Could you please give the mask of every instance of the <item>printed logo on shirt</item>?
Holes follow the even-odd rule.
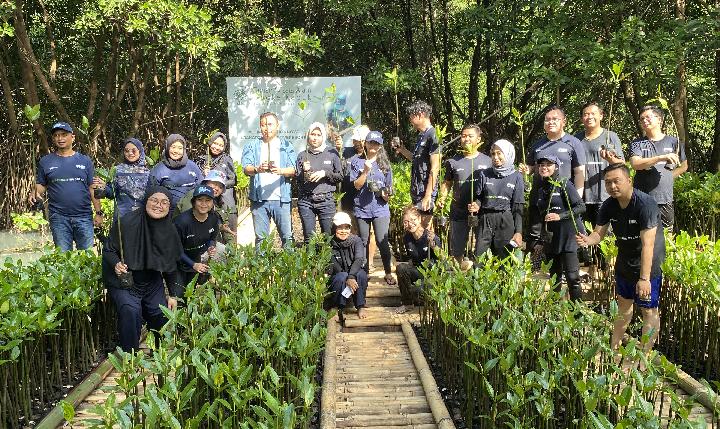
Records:
[[[77,164],[75,166],[76,168],[84,170],[86,167],[85,165]]]
[[[329,165],[333,163],[332,162],[331,160],[326,160],[322,162],[324,163],[323,164]]]
[[[210,233],[213,233],[215,229],[213,228],[215,227],[211,228],[207,231]]]
[[[516,185],[512,183],[508,183],[507,182],[506,187],[513,189],[515,189]]]
[[[428,250],[428,247],[424,247],[423,250],[426,251]]]
[[[629,219],[628,222],[630,224],[636,224],[638,223],[637,220],[633,219]]]
[[[456,171],[458,172],[465,171],[465,169],[463,168],[457,168]]]
[[[566,148],[558,148],[557,152],[562,153],[567,153],[568,151],[568,149]]]
[[[194,234],[190,234],[185,237],[187,238],[191,238],[195,236]]]
[[[196,173],[192,171],[189,172],[189,173],[191,176],[196,177]]]
[[[53,167],[49,167],[48,171],[51,171],[60,167],[56,166],[51,166]]]
[[[614,222],[612,223],[617,222],[618,222],[618,220],[614,218],[612,218],[611,217],[610,222]]]
[[[673,148],[670,148],[667,147],[663,148],[663,151],[666,152],[672,152],[673,150]]]

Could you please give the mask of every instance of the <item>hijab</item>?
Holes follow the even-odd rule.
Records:
[[[177,270],[177,262],[181,257],[183,250],[179,235],[171,219],[172,207],[169,208],[168,215],[160,219],[154,219],[148,215],[146,210],[148,198],[157,193],[162,193],[172,202],[172,197],[169,191],[161,186],[149,185],[143,200],[143,205],[138,209],[121,216],[119,220],[122,238],[124,263],[132,270],[150,270],[162,272],[173,272]],[[120,235],[118,229],[118,222],[116,222],[111,230],[108,246],[119,253],[120,245]]]
[[[124,158],[124,162],[116,166],[116,173],[114,179],[114,186],[117,191],[127,195],[137,202],[140,202],[144,197],[149,174],[149,170],[146,165],[146,157],[143,145],[141,141],[135,138],[126,138],[123,142],[122,146],[123,154],[125,146],[129,143],[133,144],[140,152],[140,156],[137,162],[131,163]]]
[[[505,160],[501,167],[492,167],[495,174],[501,177],[506,177],[510,175],[515,172],[514,164],[515,156],[515,149],[512,143],[504,139],[502,139],[495,142],[493,146],[497,146],[500,149],[504,156]]]
[[[218,131],[211,135],[207,142],[208,146],[212,144],[216,139],[221,138],[224,142],[224,147],[223,152],[216,156],[210,151],[210,157],[209,164],[205,162],[205,167],[212,169],[223,159],[224,155],[228,154],[229,148],[228,139],[224,133]],[[200,157],[203,158],[207,155]]]
[[[187,152],[186,147],[186,140],[182,135],[178,134],[170,134],[165,141],[165,148],[161,158],[161,162],[171,169],[178,169],[183,167],[187,164],[188,160]],[[177,141],[181,142],[183,146],[183,157],[179,160],[174,160],[170,158],[169,152],[170,146]]]
[[[124,140],[122,144],[123,156],[123,163],[127,165],[133,165],[146,166],[146,157],[143,145],[141,141],[133,137],[129,137]],[[124,149],[128,143],[132,144],[139,150],[140,156],[138,160],[132,163],[127,160],[124,156]]]
[[[308,143],[307,145],[307,151],[313,154],[317,154],[321,153],[327,149],[327,143],[326,145],[327,137],[327,132],[325,127],[322,123],[318,122],[313,122],[309,127],[307,132],[306,139],[306,144],[309,139],[309,135],[313,130],[318,129],[320,130],[322,142],[321,145],[316,148],[312,148]]]

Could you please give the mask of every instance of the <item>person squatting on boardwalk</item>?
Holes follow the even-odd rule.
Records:
[[[405,248],[409,258],[409,262],[398,263],[396,269],[402,304],[395,310],[396,314],[401,314],[413,309],[415,305],[422,305],[423,276],[418,269],[425,261],[432,263],[437,260],[438,255],[436,251],[441,245],[440,239],[433,231],[423,228],[421,222],[421,214],[415,206],[405,209],[403,216],[403,226],[406,232],[403,238]]]
[[[585,232],[581,216],[585,211],[585,206],[575,187],[567,178],[560,176],[559,171],[559,159],[551,152],[541,152],[536,158],[539,175],[541,180],[536,199],[530,202],[541,215],[539,225],[534,228],[541,231],[541,241],[535,246],[543,246],[543,251],[547,260],[551,262],[550,273],[556,283],[556,290],[559,290],[562,275],[564,274],[569,290],[571,300],[580,300],[582,293],[579,275],[579,263],[577,251],[578,247],[575,238],[576,234]]]
[[[410,123],[419,134],[418,139],[412,152],[403,146],[398,140],[394,140],[392,145],[396,152],[412,162],[410,191],[412,204],[417,207],[421,215],[423,229],[432,229],[432,217],[438,190],[438,179],[441,163],[441,150],[436,131],[431,122],[432,107],[423,101],[418,101],[406,107]]]
[[[129,352],[138,349],[142,325],[147,322],[149,329],[159,330],[167,321],[160,307],[165,306],[172,310],[177,306],[177,297],[182,294],[176,283],[177,262],[182,254],[182,244],[170,217],[171,193],[163,187],[151,185],[147,189],[141,208],[122,215],[113,225],[102,254],[102,278],[117,310],[119,340],[119,344],[123,351]],[[163,279],[169,290],[169,298],[166,299]]]
[[[317,121],[309,126],[306,138],[307,148],[298,155],[295,169],[299,192],[298,201],[298,213],[301,219],[304,240],[305,244],[309,243],[312,236],[316,233],[315,229],[316,219],[320,225],[321,232],[329,236],[331,232],[332,220],[336,211],[335,194],[338,184],[342,182],[342,168],[339,156],[336,150],[328,146],[325,126]]]
[[[73,150],[75,135],[71,126],[64,122],[56,122],[51,129],[51,138],[56,151],[42,157],[38,163],[34,190],[30,193],[29,203],[35,205],[47,190],[48,210],[48,221],[55,246],[64,251],[73,250],[73,242],[78,250],[91,248],[94,241],[93,233],[94,227],[102,224],[104,215],[99,200],[94,198],[93,189],[94,166],[89,157]],[[93,218],[93,207],[96,214]]]
[[[236,231],[229,226],[233,209],[226,205],[224,195],[226,178],[224,172],[217,170],[210,170],[200,184],[204,185],[212,189],[214,198],[213,209],[220,218],[221,223],[220,228],[220,233],[217,238],[217,241],[224,244],[235,242],[237,235]],[[180,214],[192,209],[192,202],[195,192],[195,188],[187,193],[178,203],[173,215],[173,219],[177,218]]]
[[[615,267],[616,277],[616,298],[618,302],[619,317],[615,320],[611,340],[612,349],[617,349],[632,318],[634,306],[641,308],[643,323],[642,334],[649,339],[642,345],[645,351],[651,351],[659,333],[660,319],[658,311],[662,278],[662,264],[665,258],[665,244],[660,209],[654,199],[646,193],[634,188],[628,167],[623,163],[609,165],[605,170],[605,186],[610,197],[601,205],[598,217],[597,225],[590,235],[578,234],[575,239],[580,246],[589,246],[597,244],[605,237],[611,227],[616,239],[618,250]]]
[[[261,137],[244,145],[242,153],[242,164],[244,173],[250,177],[249,196],[255,234],[256,248],[268,236],[270,227],[270,219],[274,222],[279,232],[283,247],[288,248],[292,247],[291,206],[291,178],[295,176],[296,155],[293,146],[286,140],[278,137],[279,123],[277,115],[271,112],[266,112],[260,115],[260,131]]]
[[[479,151],[482,142],[480,128],[473,124],[468,124],[462,129],[460,139],[460,147],[462,154],[454,156],[445,162],[444,179],[440,186],[439,196],[436,203],[438,209],[442,210],[446,202],[450,189],[452,189],[452,196],[449,214],[449,253],[461,264],[466,257],[472,258],[474,252],[467,252],[470,229],[468,222],[469,211],[468,206],[472,201],[479,177],[481,171],[491,166],[491,160],[487,155]]]
[[[332,238],[330,242],[331,250],[331,261],[326,272],[329,276],[328,287],[331,294],[329,298],[332,302],[332,306],[343,310],[351,296],[358,313],[358,318],[362,319],[366,318],[365,309],[366,302],[365,298],[368,285],[368,275],[364,269],[365,263],[365,247],[361,238],[351,233],[351,221],[349,215],[343,212],[338,212],[333,216],[332,229]]]
[[[184,212],[174,219],[174,223],[181,241],[183,250],[178,265],[178,282],[182,290],[182,297],[188,284],[198,275],[197,284],[202,284],[208,281],[210,276],[208,272],[209,268],[208,259],[216,257],[218,251],[216,244],[221,222],[220,216],[213,210],[215,198],[213,189],[206,185],[201,184],[193,191],[192,204],[192,209]]]
[[[391,253],[389,242],[390,211],[388,202],[393,192],[392,170],[383,146],[383,138],[381,133],[377,131],[371,131],[365,138],[365,154],[353,158],[350,169],[350,177],[357,191],[354,202],[354,213],[357,220],[359,233],[365,246],[369,251],[370,227],[372,227],[381,256],[385,275],[385,280],[388,285],[397,284],[392,274]],[[368,252],[366,259],[370,256]]]
[[[170,134],[165,141],[165,146],[161,156],[161,161],[154,166],[150,173],[149,183],[162,186],[169,190],[171,194],[171,207],[174,211],[179,201],[187,192],[192,190],[203,179],[203,175],[199,168],[193,161],[188,159],[187,150],[187,144],[185,138],[179,134]]]
[[[515,150],[513,144],[506,140],[498,140],[492,146],[490,151],[492,166],[481,171],[474,190],[474,201],[467,206],[470,213],[480,213],[476,233],[475,255],[480,256],[489,249],[495,257],[505,258],[516,248],[522,244],[522,224],[524,201],[524,177],[514,167]]]

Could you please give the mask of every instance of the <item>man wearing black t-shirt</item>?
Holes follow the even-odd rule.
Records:
[[[410,191],[412,204],[419,210],[423,228],[432,229],[431,219],[438,188],[438,178],[440,170],[441,160],[440,145],[434,128],[431,123],[432,108],[425,101],[418,101],[405,108],[410,122],[420,135],[412,152],[398,143],[393,142],[393,148],[407,159],[412,162]]]
[[[660,324],[658,309],[662,275],[661,266],[665,258],[665,245],[663,231],[660,222],[660,213],[657,203],[647,194],[634,188],[628,167],[623,163],[609,165],[604,171],[606,188],[610,197],[601,205],[594,231],[588,236],[580,234],[575,237],[579,245],[586,246],[598,244],[604,237],[611,225],[616,238],[618,253],[615,269],[616,273],[616,294],[619,310],[619,316],[615,321],[610,345],[616,350],[632,318],[634,304],[641,308],[643,320],[643,336],[648,335],[648,341],[643,346],[645,351],[651,350],[658,335]]]

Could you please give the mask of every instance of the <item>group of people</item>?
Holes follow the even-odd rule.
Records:
[[[516,248],[544,252],[557,285],[564,276],[571,300],[581,299],[578,248],[597,244],[612,226],[619,248],[616,270],[620,318],[613,333],[613,345],[617,345],[631,317],[634,304],[642,307],[646,332],[658,333],[659,319],[657,312],[664,246],[662,229],[673,223],[672,180],[688,168],[683,148],[676,138],[662,133],[663,110],[649,105],[641,110],[640,124],[645,134],[629,144],[629,163],[636,172],[632,180],[618,135],[602,127],[603,108],[594,101],[583,106],[581,118],[585,128],[573,136],[565,132],[567,117],[560,106],[551,106],[544,112],[544,136],[530,148],[525,163],[516,164],[515,145],[503,138],[483,149],[481,128],[473,124],[464,126],[459,137],[458,154],[441,163],[441,146],[432,123],[432,108],[420,100],[407,107],[408,120],[419,134],[413,146],[407,146],[394,137],[387,146],[382,133],[361,125],[352,129],[351,145],[345,145],[340,134],[329,136],[324,123],[312,122],[307,131],[305,150],[296,155],[293,145],[279,136],[280,120],[274,112],[263,113],[259,119],[260,137],[242,147],[241,171],[249,177],[249,195],[256,246],[268,237],[272,220],[284,247],[292,246],[291,181],[297,180],[297,203],[305,244],[317,232],[330,236],[332,259],[328,267],[331,304],[343,309],[351,299],[363,319],[368,276],[375,252],[379,250],[387,284],[399,286],[403,302],[397,313],[422,303],[420,264],[442,257],[440,238],[434,233],[432,220],[442,211],[449,212],[448,254],[465,270],[485,251],[504,259]],[[223,243],[236,241],[237,207],[233,188],[237,179],[226,136],[219,132],[209,137],[207,153],[195,162],[188,159],[186,138],[176,133],[167,137],[160,161],[150,169],[142,142],[132,137],[123,141],[123,159],[108,182],[96,177],[90,158],[73,150],[74,133],[70,125],[59,121],[50,131],[56,151],[40,159],[32,203],[47,193],[50,226],[55,244],[62,249],[89,248],[93,241],[93,226],[104,222],[99,198],[113,198],[116,207],[110,235],[103,250],[103,277],[118,308],[121,346],[126,350],[137,348],[142,321],[154,329],[165,322],[159,305],[175,308],[191,280],[207,281],[208,259],[223,257]],[[399,264],[393,277],[389,239],[390,215],[389,202],[394,193],[392,169],[385,146],[411,162],[410,205],[403,213],[404,242],[409,261]],[[588,235],[582,220],[589,220],[595,229]],[[523,231],[525,213],[530,230]],[[526,183],[532,186],[526,199]]]

